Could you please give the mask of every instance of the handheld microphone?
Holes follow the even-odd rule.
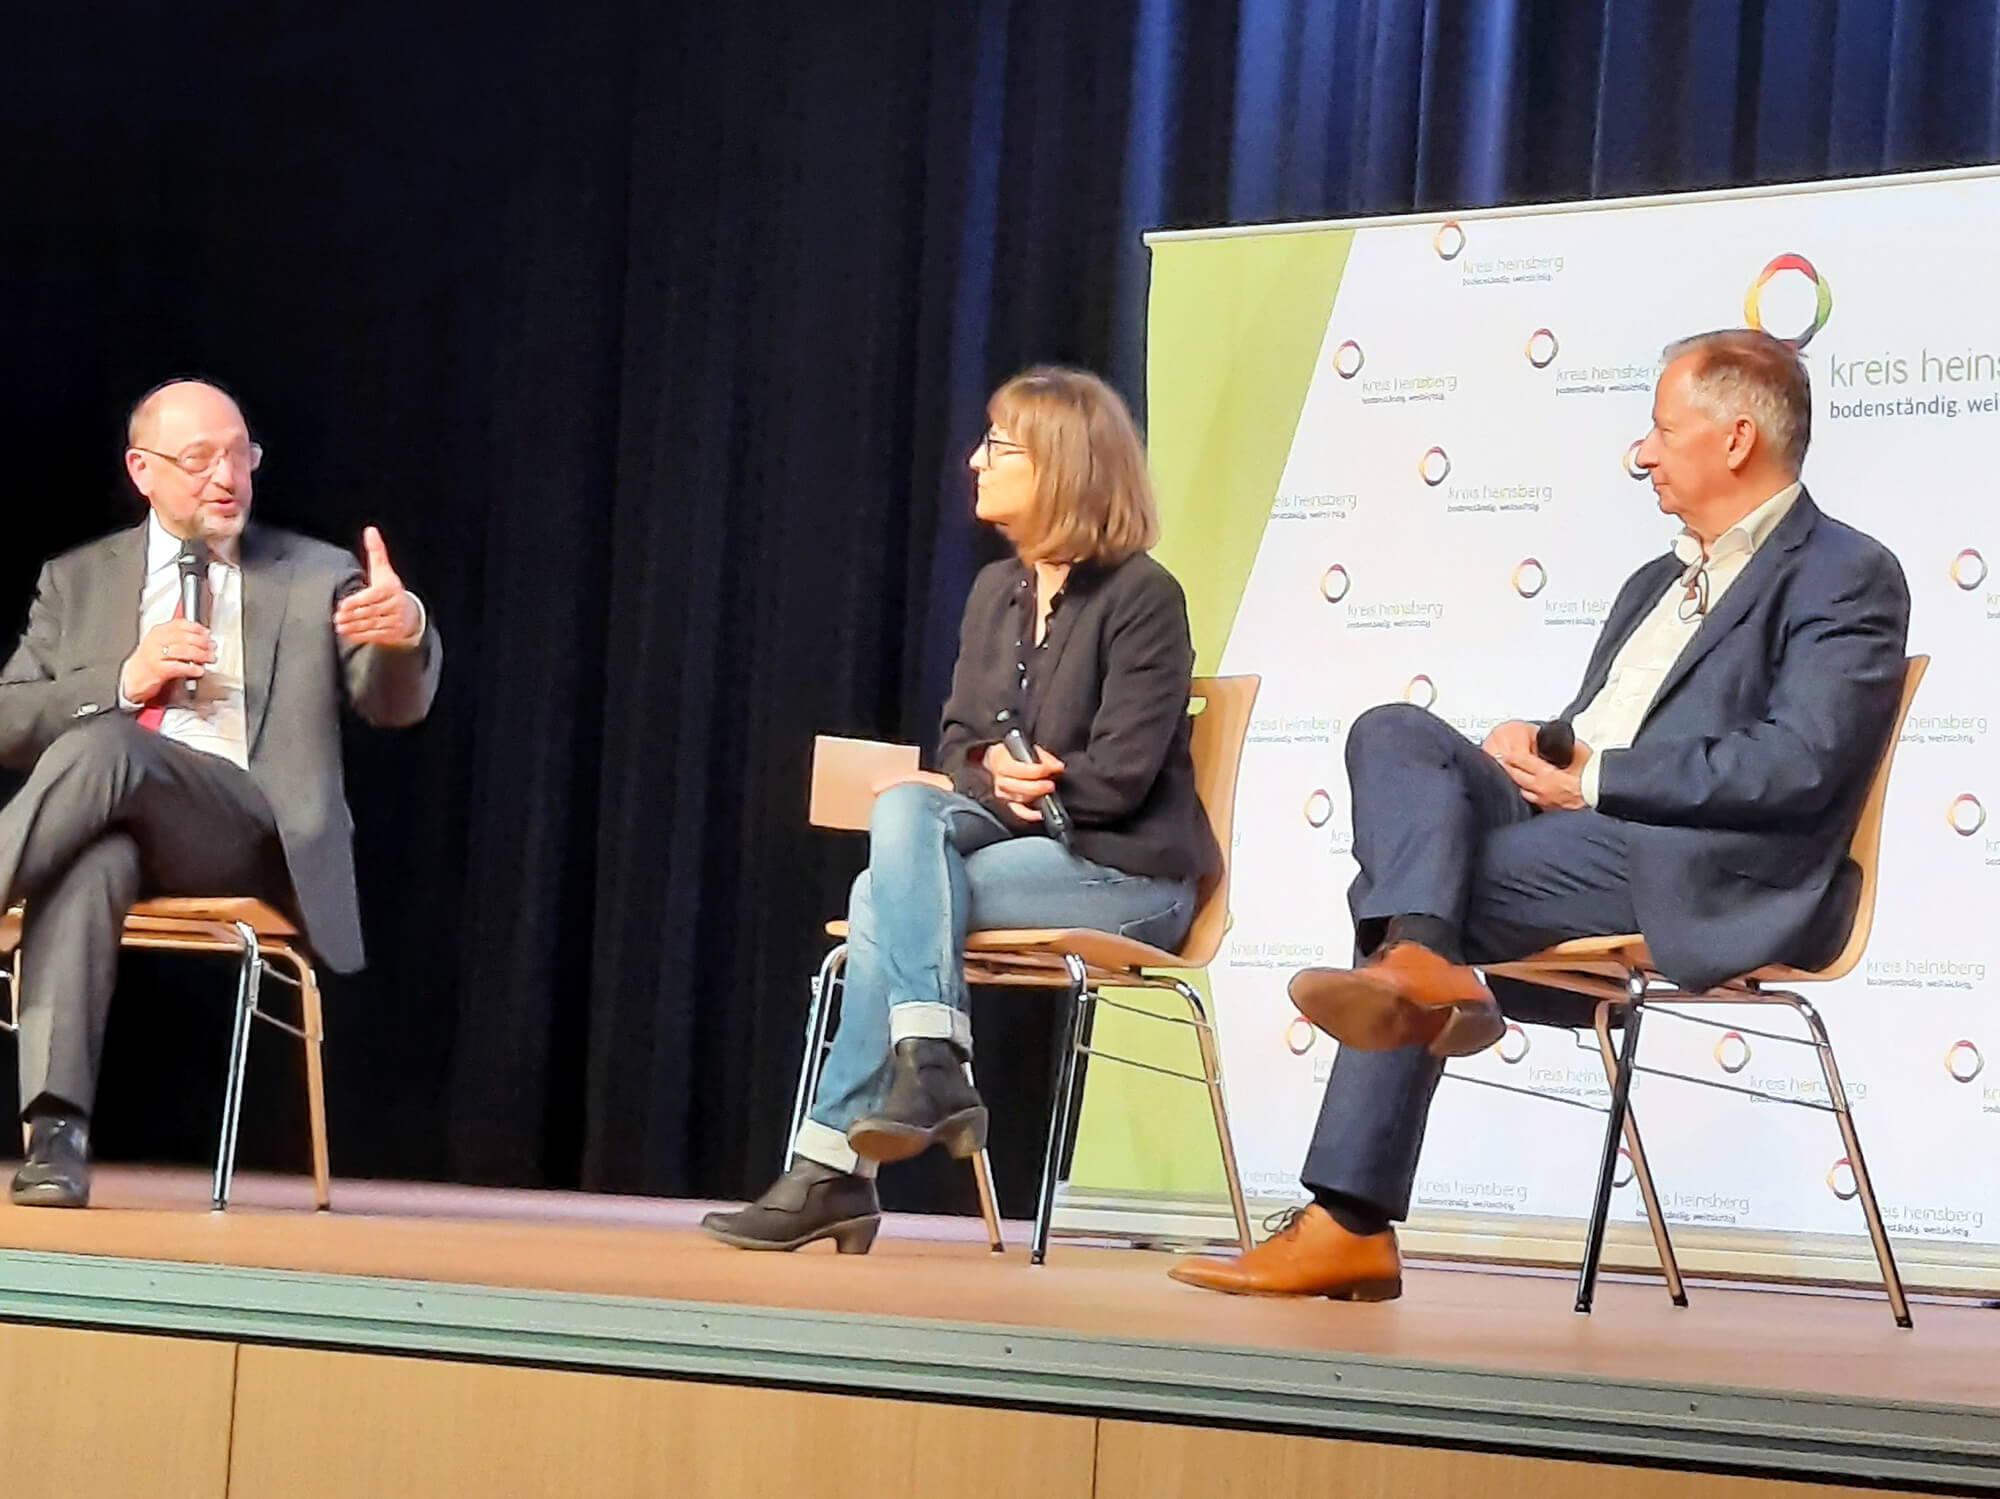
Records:
[[[1574,727],[1570,721],[1558,718],[1539,724],[1535,736],[1535,749],[1538,756],[1546,762],[1560,769],[1567,769],[1574,759],[1576,742]]]
[[[209,545],[205,538],[196,537],[184,541],[176,562],[179,574],[179,597],[182,617],[197,624],[206,624],[206,583],[210,557]],[[188,678],[184,684],[184,695],[191,704],[197,698],[199,678]]]
[[[1001,731],[1001,743],[1015,760],[1032,765],[1039,762],[1021,727],[1019,715],[1010,709],[1003,709],[996,717],[996,725]],[[1066,850],[1069,846],[1071,825],[1068,814],[1057,796],[1052,793],[1040,798],[1036,804],[1051,834]]]

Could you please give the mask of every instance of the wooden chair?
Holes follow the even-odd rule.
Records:
[[[140,902],[127,916],[121,941],[127,947],[236,955],[240,962],[237,1002],[227,1067],[222,1124],[212,1184],[213,1208],[226,1209],[233,1179],[252,1020],[262,1020],[298,1038],[304,1045],[316,1207],[328,1209],[330,1185],[322,1068],[323,1023],[319,991],[311,957],[294,922],[255,898],[218,898],[167,898]],[[0,918],[0,956],[12,957],[7,976],[11,995],[9,1030],[18,1030],[21,971],[22,907],[16,906]],[[299,991],[301,1024],[296,1026],[259,1007],[260,982],[266,975]],[[290,976],[276,964],[290,965]]]
[[[1870,936],[1877,894],[1882,823],[1891,771],[1902,725],[1930,659],[1920,654],[1908,658],[1896,726],[1878,764],[1848,851],[1862,882],[1846,945],[1825,967],[1810,971],[1774,964],[1699,993],[1682,990],[1655,970],[1643,936],[1632,934],[1575,939],[1514,962],[1485,965],[1485,972],[1596,998],[1595,1028],[1611,1086],[1611,1099],[1577,1293],[1576,1310],[1590,1311],[1605,1237],[1621,1133],[1630,1157],[1668,1287],[1675,1305],[1686,1306],[1686,1293],[1629,1102],[1645,1010],[1664,1004],[1786,1005],[1798,1012],[1809,1034],[1806,1038],[1756,1030],[1746,1034],[1815,1048],[1830,1101],[1791,1099],[1773,1100],[1832,1112],[1836,1117],[1892,1312],[1899,1327],[1911,1327],[1909,1309],[1827,1031],[1814,1005],[1783,985],[1830,982],[1846,976],[1860,963]],[[1745,1034],[1744,1028],[1665,1010],[1667,1018]],[[1622,1009],[1623,1043],[1615,1055],[1610,1040],[1610,1016]],[[1766,1094],[1700,1079],[1712,1086],[1766,1100]]]
[[[1225,859],[1223,873],[1202,892],[1201,903],[1179,952],[1170,952],[1113,934],[1084,929],[1025,929],[981,931],[968,935],[965,970],[968,983],[1062,991],[1068,1008],[1068,1037],[1059,1067],[1033,1229],[1032,1263],[1045,1261],[1058,1175],[1074,1142],[1084,1079],[1083,1059],[1093,1055],[1206,1085],[1239,1240],[1246,1252],[1253,1243],[1227,1117],[1213,1023],[1203,997],[1178,972],[1203,969],[1214,959],[1229,925],[1229,871],[1238,770],[1260,681],[1256,676],[1196,679],[1191,685],[1192,753],[1199,795]],[[1100,1002],[1167,1023],[1188,1024],[1196,1036],[1202,1067],[1199,1076],[1091,1049],[1095,1011]],[[830,952],[814,985],[806,1042],[787,1151],[815,1094],[833,1022],[832,992],[845,964],[845,941]],[[1101,998],[1100,988],[1171,990],[1188,1006],[1186,1021]],[[1004,1248],[986,1152],[972,1160],[991,1249]],[[844,940],[847,923],[833,922],[828,935]]]

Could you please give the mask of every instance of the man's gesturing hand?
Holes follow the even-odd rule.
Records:
[[[367,566],[366,586],[340,601],[333,616],[337,635],[354,642],[398,649],[414,648],[421,637],[424,619],[416,598],[406,589],[391,564],[379,530],[370,525],[363,537]]]
[[[218,658],[212,634],[203,624],[179,617],[153,627],[147,632],[121,669],[120,687],[126,701],[143,705],[152,701],[164,687],[177,680],[200,678]]]
[[[1589,746],[1578,740],[1571,764],[1565,768],[1558,768],[1539,758],[1531,748],[1525,756],[1507,752],[1494,755],[1502,768],[1520,789],[1524,799],[1542,810],[1577,810],[1588,806],[1581,789],[1582,771],[1593,753]]]

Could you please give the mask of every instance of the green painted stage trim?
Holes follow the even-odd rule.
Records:
[[[2000,1493],[2000,1411],[1469,1369],[1334,1354],[1290,1353],[1072,1335],[1041,1330],[18,1251],[0,1251],[0,1320],[777,1386],[1412,1443],[1521,1451],[1544,1455]]]

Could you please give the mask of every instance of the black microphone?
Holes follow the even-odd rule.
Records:
[[[206,625],[206,583],[211,550],[205,538],[197,537],[185,540],[175,562],[179,571],[179,595],[181,616],[194,623]],[[197,698],[199,678],[185,679],[184,693],[190,704]]]
[[[1039,762],[1021,727],[1019,717],[1012,709],[1002,709],[996,717],[996,725],[1001,731],[1001,743],[1015,760],[1031,766]],[[1052,793],[1040,798],[1036,804],[1051,834],[1065,849],[1069,848],[1071,824],[1066,810],[1056,795]]]
[[[1559,718],[1539,724],[1535,736],[1535,751],[1540,758],[1557,768],[1564,769],[1569,767],[1575,757],[1576,735],[1571,721]]]

